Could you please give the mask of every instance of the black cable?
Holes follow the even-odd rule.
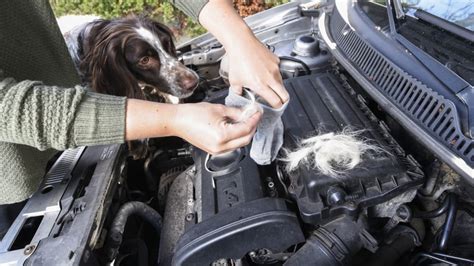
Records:
[[[415,210],[413,214],[413,217],[416,218],[429,219],[438,217],[445,213],[448,210],[449,206],[449,196],[446,196],[446,197],[441,205],[437,208],[433,210],[429,211],[419,211]]]
[[[126,203],[121,206],[115,217],[109,230],[107,242],[105,248],[106,254],[108,261],[112,261],[117,255],[120,247],[122,243],[124,230],[128,219],[131,215],[138,215],[152,225],[156,231],[158,238],[161,231],[162,223],[162,219],[158,212],[149,206],[142,202],[135,201],[131,201]]]
[[[305,72],[306,76],[307,75],[311,74],[311,71],[307,64],[303,62],[303,61],[293,57],[285,56],[281,56],[279,57],[280,61],[283,60],[291,61],[296,63],[300,64],[302,68]]]
[[[442,251],[444,251],[447,249],[447,245],[453,228],[456,216],[457,210],[457,203],[455,194],[448,194],[447,197],[449,197],[448,201],[449,205],[445,223],[444,224],[440,239],[438,243],[438,249]]]

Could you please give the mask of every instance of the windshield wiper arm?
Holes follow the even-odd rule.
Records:
[[[474,42],[474,32],[471,31],[455,24],[450,22],[431,14],[420,9],[417,9],[417,10],[414,14],[417,18],[427,22],[433,25],[452,33],[467,40],[471,42]]]

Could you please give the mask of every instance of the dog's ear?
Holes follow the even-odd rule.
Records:
[[[156,21],[149,19],[147,20],[149,20],[147,24],[149,24],[152,31],[159,36],[161,42],[165,50],[171,55],[175,57],[176,57],[176,49],[173,38],[173,34],[171,30],[165,25]]]
[[[121,35],[116,33],[111,29],[107,29],[108,24],[97,31],[97,35],[93,36],[95,32],[91,30],[91,43],[94,43],[86,54],[81,64],[81,68],[83,69],[83,73],[88,73],[87,77],[91,84],[92,90],[96,92],[101,93],[119,96],[126,96],[130,98],[144,99],[144,95],[139,86],[138,81],[128,68],[124,55],[122,38],[117,38]]]
[[[107,52],[100,52],[99,54],[92,64],[92,82],[91,82],[93,90],[97,92],[102,93],[120,96],[126,96],[130,98],[144,99],[143,93],[139,86],[138,80],[135,77],[130,71],[127,65],[122,49],[119,45],[112,45],[103,50]]]

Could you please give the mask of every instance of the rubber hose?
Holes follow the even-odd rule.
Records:
[[[449,194],[444,200],[442,204],[442,205],[435,209],[430,211],[415,211],[413,215],[414,219],[415,218],[429,219],[438,217],[445,213],[447,211],[449,207],[450,199]]]
[[[450,194],[446,197],[449,197],[448,202],[449,200],[449,206],[448,211],[440,239],[438,244],[438,248],[440,251],[444,251],[447,249],[447,245],[453,228],[456,216],[457,210],[457,204],[456,197],[454,194]]]
[[[106,246],[106,254],[108,261],[112,261],[117,255],[123,239],[123,234],[128,218],[132,215],[137,215],[141,218],[147,221],[156,230],[158,238],[159,237],[162,225],[162,219],[158,212],[149,206],[142,202],[135,201],[131,201],[126,203],[121,206],[114,219],[110,227],[107,241]]]
[[[302,69],[304,70],[307,75],[311,74],[311,71],[307,64],[303,62],[303,61],[293,57],[285,56],[281,56],[279,57],[280,61],[285,60],[295,62],[301,65]]]
[[[401,235],[390,244],[389,245],[381,246],[376,252],[371,259],[367,265],[372,266],[380,265],[389,266],[396,265],[397,261],[404,255],[411,250],[417,246],[413,237],[414,236],[406,235]]]

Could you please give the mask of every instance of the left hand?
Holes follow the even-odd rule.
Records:
[[[229,58],[229,80],[232,90],[238,94],[242,94],[243,87],[249,88],[264,99],[268,104],[274,108],[279,108],[289,99],[289,95],[284,87],[281,75],[279,69],[279,58],[269,51],[259,40],[252,36],[244,40],[240,40],[227,50]]]
[[[202,10],[199,16],[199,20],[203,26],[211,32],[223,45],[229,57],[229,81],[233,90],[238,94],[242,94],[242,88],[246,87],[253,91],[260,96],[271,106],[275,108],[281,107],[289,99],[289,95],[283,85],[282,78],[279,71],[279,58],[273,54],[256,38],[251,30],[233,8],[232,1],[228,0],[209,0]]]

